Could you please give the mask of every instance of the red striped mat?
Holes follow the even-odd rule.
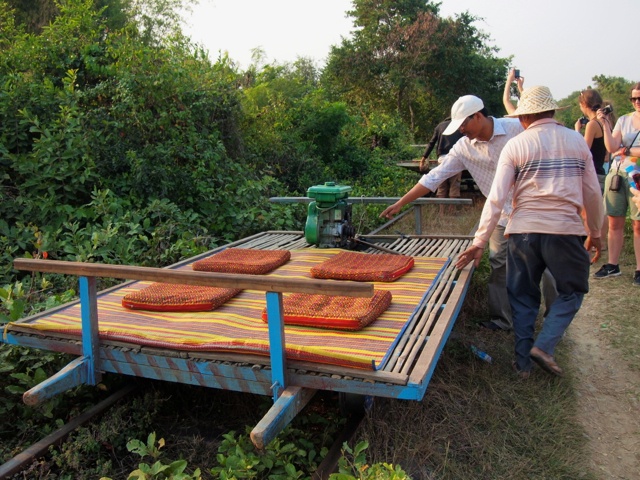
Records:
[[[215,310],[207,312],[166,312],[136,311],[123,308],[121,302],[124,295],[147,286],[152,282],[137,282],[98,296],[99,335],[102,339],[125,341],[141,345],[188,351],[217,351],[269,355],[268,327],[260,318],[266,304],[265,293],[261,291],[245,290]],[[390,290],[393,302],[380,317],[362,330],[350,332],[289,325],[285,327],[287,357],[291,359],[369,369],[378,367],[436,278],[449,259],[416,257],[414,268],[393,283],[373,282],[377,289]],[[305,249],[292,252],[290,261],[267,275],[276,277],[297,278],[310,278],[310,269],[339,253],[340,249]],[[80,305],[76,304],[29,322],[21,322],[20,326],[37,330],[81,335]],[[188,264],[180,268],[191,270],[192,265]]]

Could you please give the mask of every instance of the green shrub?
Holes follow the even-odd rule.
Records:
[[[370,465],[367,462],[365,452],[369,445],[365,440],[357,444],[353,449],[345,442],[343,445],[342,456],[339,460],[339,472],[329,476],[330,480],[410,480],[410,477],[403,470],[400,466],[396,466],[383,462]]]

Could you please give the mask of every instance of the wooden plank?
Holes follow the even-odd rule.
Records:
[[[291,387],[284,390],[282,394],[259,423],[254,428],[250,434],[250,438],[258,450],[263,450],[291,421],[297,413],[301,411],[311,399],[316,392],[315,390],[297,387]]]
[[[350,281],[291,279],[252,275],[189,271],[180,271],[147,267],[59,261],[19,258],[14,260],[14,268],[21,270],[68,274],[89,277],[100,277],[142,280],[166,283],[172,283],[258,290],[277,292],[293,292],[317,294],[359,297],[369,297],[373,295],[373,285],[369,283]]]
[[[300,372],[315,374],[322,373],[334,376],[338,375],[347,379],[353,378],[362,380],[371,383],[382,383],[400,385],[406,385],[409,376],[383,370],[371,370],[357,369],[326,364],[320,364],[308,362],[290,361],[288,364],[290,370],[292,369],[297,373],[304,374]]]
[[[443,239],[447,240],[452,239],[466,239],[473,240],[475,237],[468,235],[446,235],[435,234],[431,235],[403,235],[400,239],[411,239],[415,238],[420,239]],[[376,239],[389,241],[390,240],[400,240],[397,234],[391,235],[387,235],[377,234],[375,235],[362,235],[363,238],[368,238],[373,240],[377,240]]]
[[[40,383],[23,394],[23,402],[27,405],[34,406],[49,400],[55,396],[68,390],[88,382],[90,363],[86,358],[80,357],[71,362],[55,374]]]
[[[281,389],[287,389],[286,368],[287,364],[286,357],[286,344],[284,324],[284,311],[282,294],[277,292],[267,292],[266,295],[269,344],[269,353],[270,355],[272,388],[274,403],[280,396]]]
[[[131,354],[115,351],[109,352],[105,351],[102,362],[104,371],[118,374],[199,386],[254,394],[271,395],[271,370],[254,369],[249,366],[242,366],[228,365],[216,362],[197,362],[189,359],[162,357],[140,354]]]
[[[424,308],[409,326],[391,354],[391,360],[384,366],[385,370],[407,375],[411,373],[417,357],[420,353],[431,335],[432,326],[444,315],[443,309],[446,304],[457,299],[452,297],[452,291],[458,272],[454,265],[450,264],[433,287],[433,291]],[[468,243],[466,239],[445,240],[442,246],[445,250],[445,254],[453,258],[461,251],[465,249]]]
[[[123,361],[120,357],[124,354],[137,357],[131,361],[144,365],[148,364],[147,357],[152,356],[161,358],[171,354],[171,356],[186,354],[186,359],[195,362],[224,362],[231,366],[243,365],[268,370],[270,361],[267,356],[225,352],[182,352],[150,347],[144,347],[144,354],[140,345],[112,340],[110,341],[101,341],[101,356],[102,362],[106,359]],[[347,379],[357,379],[372,383],[384,383],[398,385],[406,385],[408,379],[407,375],[381,370],[372,370],[358,369],[326,364],[288,360],[288,371],[294,373],[317,375],[324,374],[343,377]],[[25,329],[17,325],[12,325],[12,330],[8,334],[6,343],[77,355],[81,355],[82,349],[79,338],[59,333],[49,333],[41,335],[35,335],[31,329]]]
[[[421,324],[420,328],[416,331],[415,344],[415,348],[409,350],[407,355],[404,359],[404,363],[399,371],[406,374],[410,373],[417,357],[425,343],[429,341],[433,333],[432,328],[436,322],[443,318],[444,312],[442,307],[452,300],[449,295],[451,291],[451,287],[454,280],[455,274],[452,272],[450,279],[452,281],[443,282],[442,287],[442,295],[438,296],[438,301],[432,305],[430,311],[424,317],[426,321]]]
[[[80,287],[82,336],[83,355],[87,368],[87,375],[86,382],[90,385],[97,385],[101,380],[100,362],[99,353],[99,331],[98,320],[96,277],[80,277],[79,282]]]
[[[390,398],[400,398],[403,393],[409,388],[407,384],[394,384],[370,381],[354,378],[348,378],[337,375],[312,375],[308,373],[304,374],[289,374],[289,380],[290,386],[296,386],[320,390],[341,392]]]
[[[432,294],[418,319],[414,324],[410,335],[406,336],[405,342],[400,351],[396,353],[397,359],[396,365],[389,365],[391,371],[405,374],[412,366],[417,352],[419,352],[424,344],[427,336],[424,332],[429,330],[431,324],[439,312],[442,305],[446,298],[446,294],[450,288],[450,279],[453,273],[449,267],[441,276],[437,284],[433,286]]]
[[[464,298],[473,269],[471,264],[461,270],[461,271],[450,297],[437,322],[434,327],[428,340],[414,367],[409,376],[409,384],[425,382],[425,388],[434,369],[441,351],[445,343]]]
[[[16,323],[6,324],[6,330],[1,341],[11,345],[17,345],[46,350],[49,350],[61,353],[67,353],[79,356],[82,355],[82,347],[80,339],[77,336],[72,339],[64,338],[60,335],[51,335],[46,332],[38,332],[42,334],[35,334],[32,329],[26,329]]]

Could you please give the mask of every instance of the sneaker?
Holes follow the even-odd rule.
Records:
[[[640,270],[636,270],[634,276],[633,285],[636,286],[640,286]]]
[[[601,265],[603,266],[593,275],[596,279],[600,279],[609,277],[620,276],[621,274],[620,270],[619,265],[615,265],[606,263],[608,264]]]

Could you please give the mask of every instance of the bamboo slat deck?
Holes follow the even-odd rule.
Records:
[[[368,395],[421,400],[433,372],[439,356],[460,310],[471,276],[471,267],[458,271],[451,261],[433,286],[390,353],[388,362],[377,371],[345,368],[338,366],[296,361],[287,361],[287,383],[292,386],[329,390]],[[271,387],[270,362],[268,357],[224,352],[193,352],[146,347],[127,342],[101,341],[98,348],[103,371],[269,395]],[[373,254],[388,250],[415,257],[449,257],[453,259],[470,244],[471,237],[452,236],[370,235],[361,237],[371,246],[362,251]],[[58,333],[34,332],[25,325],[29,321],[52,312],[48,311],[13,324],[5,329],[4,342],[80,355],[83,347],[77,337]],[[223,248],[233,247],[257,249],[284,249],[293,250],[312,248],[305,240],[303,232],[268,231],[233,243],[172,266],[174,268],[207,256]]]

